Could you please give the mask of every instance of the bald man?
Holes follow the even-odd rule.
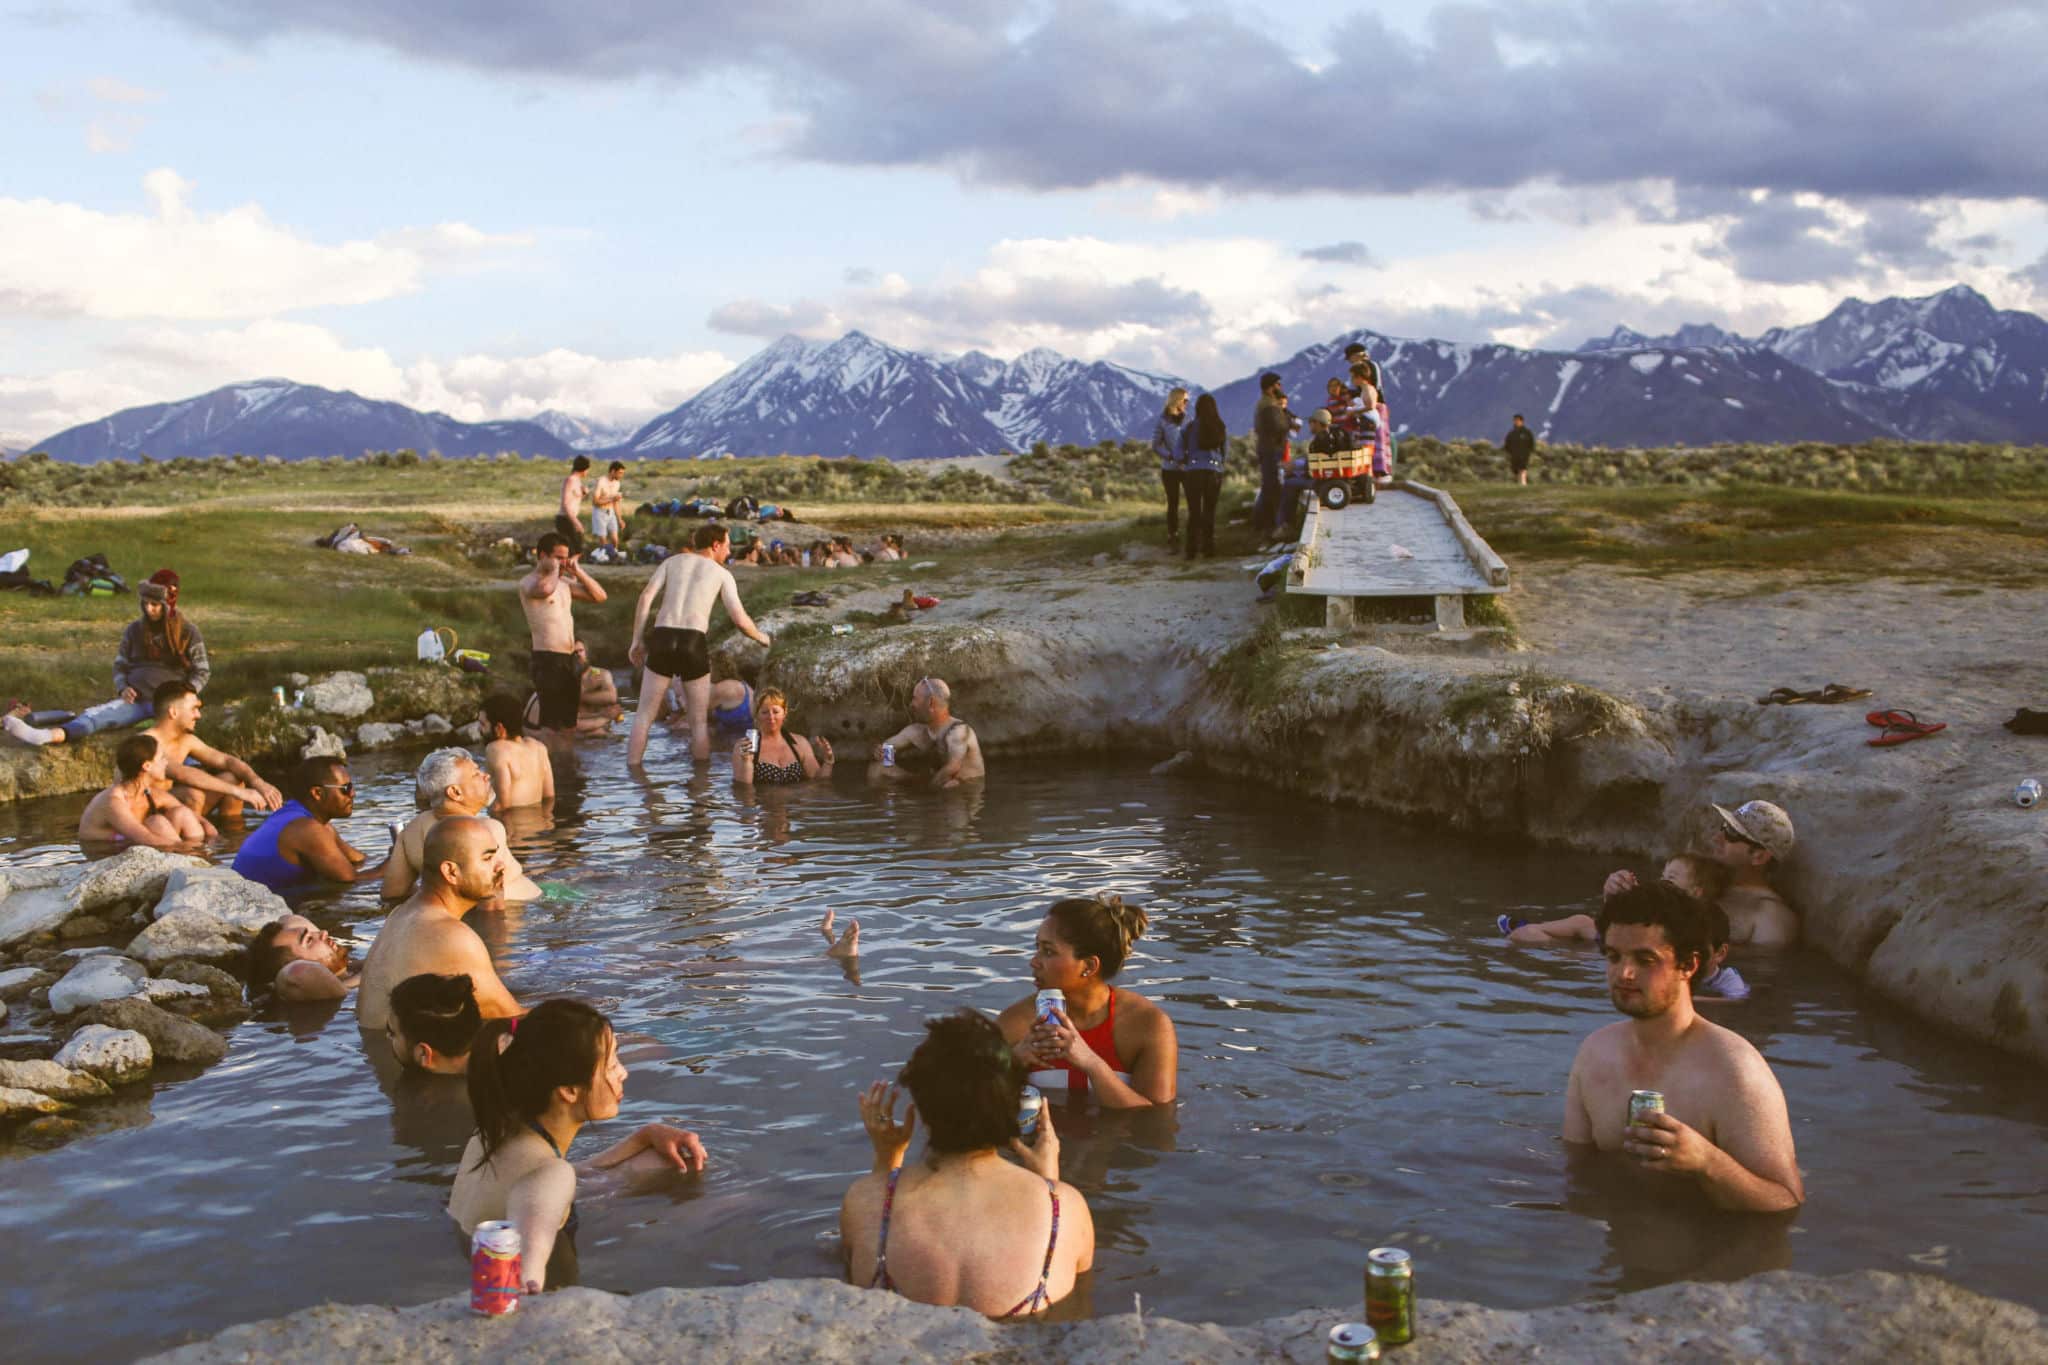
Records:
[[[869,773],[870,782],[913,783],[935,788],[950,788],[985,778],[985,767],[977,735],[968,724],[951,713],[951,689],[943,679],[926,676],[913,685],[910,706],[913,722],[873,749]]]
[[[467,975],[473,981],[478,1008],[486,1019],[516,1016],[525,1011],[500,980],[483,941],[461,918],[479,902],[502,896],[507,868],[499,841],[490,821],[471,816],[456,816],[441,820],[426,834],[419,890],[390,913],[363,964],[358,1005],[358,1025],[381,1034],[390,1015],[390,992],[400,982],[418,974]]]

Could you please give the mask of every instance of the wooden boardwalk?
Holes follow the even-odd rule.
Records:
[[[1370,504],[1356,502],[1337,512],[1316,504],[1304,523],[1302,547],[1289,571],[1286,591],[1325,597],[1327,625],[1343,628],[1353,624],[1352,599],[1364,597],[1434,597],[1439,630],[1464,626],[1463,600],[1470,594],[1497,594],[1508,589],[1508,566],[1474,531],[1447,493],[1399,478]]]

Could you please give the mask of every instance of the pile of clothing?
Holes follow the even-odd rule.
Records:
[[[741,495],[721,505],[713,499],[702,496],[686,500],[672,498],[641,503],[636,510],[638,515],[669,518],[723,519],[734,522],[757,521],[793,521],[797,519],[793,510],[785,506],[762,502],[749,495]]]
[[[412,550],[387,538],[364,534],[355,523],[349,523],[314,541],[317,546],[334,550],[341,553],[362,555],[381,554],[410,555]]]
[[[128,590],[124,578],[112,570],[103,552],[75,559],[67,570],[65,581],[59,591],[64,595],[112,596],[125,594]]]
[[[0,590],[18,590],[41,596],[55,595],[57,590],[48,580],[32,578],[26,568],[30,550],[23,548],[0,555]]]

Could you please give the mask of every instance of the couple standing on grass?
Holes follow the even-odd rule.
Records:
[[[1186,559],[1214,555],[1214,522],[1229,437],[1213,395],[1205,393],[1196,400],[1192,417],[1188,414],[1189,394],[1185,388],[1172,388],[1153,434],[1152,446],[1159,459],[1161,479],[1168,499],[1167,521],[1169,546],[1180,546],[1179,511],[1180,496],[1185,492],[1188,504],[1188,533],[1184,551]]]

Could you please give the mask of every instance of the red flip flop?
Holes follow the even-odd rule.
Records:
[[[1867,741],[1868,745],[1880,747],[1893,746],[1926,737],[1946,728],[1946,722],[1924,722],[1909,718],[1888,724],[1880,735]]]
[[[1893,709],[1873,711],[1866,714],[1866,722],[1874,727],[1885,728],[1895,724],[1919,724],[1918,720],[1911,711]]]

